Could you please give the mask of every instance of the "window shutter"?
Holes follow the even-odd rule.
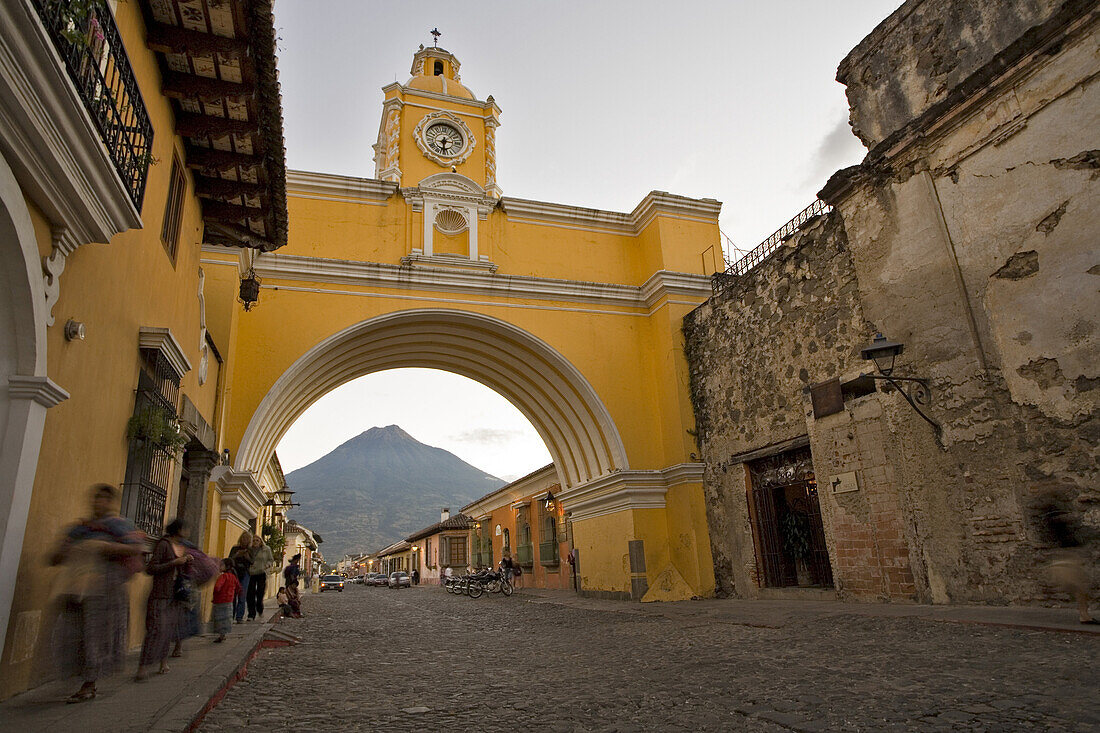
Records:
[[[440,564],[442,566],[449,565],[449,544],[446,538],[441,536],[439,542]]]

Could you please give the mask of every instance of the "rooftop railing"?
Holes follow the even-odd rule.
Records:
[[[141,210],[151,156],[153,129],[132,68],[111,12],[102,0],[31,0],[85,107],[92,119],[134,206]]]
[[[712,278],[713,293],[717,294],[731,283],[734,278],[746,274],[762,263],[780,247],[784,241],[793,234],[805,223],[813,218],[827,213],[832,210],[832,206],[818,199],[799,213],[756,247],[734,262],[723,273],[716,273]]]

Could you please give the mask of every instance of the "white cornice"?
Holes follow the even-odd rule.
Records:
[[[181,378],[191,369],[191,365],[179,343],[168,328],[158,327],[142,327],[139,332],[139,348],[157,350],[163,354],[172,368],[176,371],[177,376]]]
[[[564,280],[425,266],[413,268],[380,263],[337,260],[272,253],[264,253],[256,258],[255,268],[259,277],[302,282],[318,282],[360,286],[375,289],[381,288],[458,293],[483,297],[549,300],[643,309],[652,309],[665,297],[674,295],[702,301],[709,297],[711,289],[709,278],[703,275],[658,271],[641,286]]]
[[[141,218],[113,164],[96,127],[89,116],[29,1],[0,2],[0,140],[4,141],[2,150],[27,195],[44,211],[54,226],[66,229],[74,243],[106,242],[118,233],[141,225]]]
[[[397,82],[393,82],[381,88],[385,95],[395,90],[405,95],[422,97],[424,98],[478,107],[484,112],[491,110],[497,114],[502,111],[493,99],[479,100],[424,90],[404,85]]]
[[[712,199],[694,199],[656,191],[648,194],[630,214],[554,203],[506,197],[501,198],[501,204],[510,221],[524,223],[551,225],[597,232],[635,236],[644,230],[656,216],[717,224],[721,203]]]
[[[15,400],[32,400],[43,407],[50,408],[69,398],[69,393],[47,377],[43,376],[27,376],[13,375],[8,378],[8,390],[9,398]]]
[[[294,197],[326,200],[362,202],[385,205],[386,201],[397,192],[398,187],[396,183],[381,180],[302,171],[293,171],[287,170],[287,195]]]
[[[267,499],[252,473],[248,471],[239,471],[227,466],[215,466],[211,473],[209,480],[215,484],[215,489],[219,495],[221,512],[220,518],[230,522],[243,530],[253,530],[252,523]]]
[[[581,485],[563,490],[557,495],[564,509],[574,522],[617,512],[664,507],[667,490],[672,487],[686,483],[703,483],[703,463],[686,463],[672,466],[662,470],[630,470],[607,474]]]

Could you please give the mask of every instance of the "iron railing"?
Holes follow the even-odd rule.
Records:
[[[151,156],[153,129],[137,82],[112,14],[102,0],[33,0],[33,4],[85,107],[93,121],[134,206],[141,210]]]
[[[733,282],[734,278],[744,275],[762,263],[781,246],[783,242],[809,220],[832,210],[832,206],[818,199],[799,213],[756,247],[734,262],[721,273],[715,273],[712,277],[712,291],[716,294]]]
[[[520,565],[527,566],[531,566],[533,563],[533,548],[532,544],[523,544],[517,546],[515,549],[515,559]]]

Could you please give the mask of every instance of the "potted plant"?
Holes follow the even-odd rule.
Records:
[[[811,538],[809,521],[805,514],[795,511],[788,511],[780,521],[780,530],[782,535],[783,549],[785,554],[795,561],[797,585],[801,587],[808,586],[813,584],[812,574],[807,561],[811,551]]]
[[[179,423],[163,410],[151,405],[143,407],[128,420],[126,433],[127,438],[141,445],[150,444],[154,447],[176,456],[182,451],[187,442],[187,438],[181,434]]]

